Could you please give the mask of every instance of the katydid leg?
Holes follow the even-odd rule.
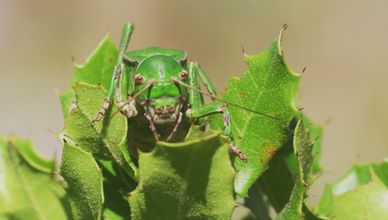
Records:
[[[196,89],[200,89],[200,87],[198,77],[198,64],[195,62],[189,62],[188,67],[188,84],[192,87]],[[193,109],[199,108],[200,107],[204,105],[203,97],[202,94],[194,90],[190,89],[188,92],[188,97],[189,107]]]
[[[192,68],[192,73],[194,73],[197,81],[196,83],[198,84],[198,77],[205,86],[207,90],[211,95],[216,96],[217,94],[214,86],[207,75],[196,61],[193,61],[189,62],[189,69]],[[198,86],[195,88],[199,88],[199,84]]]
[[[205,117],[212,114],[221,113],[223,114],[224,129],[224,133],[229,139],[229,144],[231,152],[239,157],[242,161],[247,161],[247,158],[241,150],[241,149],[237,147],[234,143],[233,138],[231,134],[231,120],[230,115],[224,104],[222,104],[214,102],[210,104],[201,106],[201,107],[194,109],[190,109],[186,112],[186,116],[193,119],[204,117]]]
[[[93,122],[95,122],[101,120],[102,118],[106,113],[112,104],[116,88],[118,86],[120,77],[124,70],[123,69],[122,62],[123,64],[123,58],[126,51],[132,34],[134,29],[134,27],[131,23],[127,23],[123,26],[122,31],[122,35],[120,43],[118,55],[113,74],[109,89],[109,91],[100,110],[93,120]]]
[[[188,109],[185,116],[193,120],[196,119],[200,119],[208,115],[218,113],[223,113],[224,129],[224,133],[229,139],[229,144],[231,152],[239,157],[241,160],[246,161],[247,157],[243,153],[234,143],[233,138],[231,134],[231,122],[230,115],[224,104],[212,103],[204,106],[203,95],[194,89],[200,90],[200,84],[199,86],[198,76],[206,86],[207,90],[212,96],[216,97],[216,91],[213,85],[209,79],[207,75],[200,67],[197,62],[190,62],[188,66],[189,78],[189,86],[193,88],[189,90],[189,103],[190,109]]]
[[[171,140],[171,139],[175,134],[178,130],[180,124],[181,124],[183,113],[181,112],[179,112],[178,118],[172,132],[170,134],[168,138],[167,137],[167,141]]]
[[[192,109],[196,109],[202,107],[204,104],[204,99],[202,94],[194,90],[200,90],[200,79],[210,94],[210,95],[215,96],[216,96],[216,92],[214,87],[212,83],[209,79],[207,75],[201,68],[197,62],[193,61],[191,61],[188,65],[188,83],[190,87],[195,88],[189,90],[189,107]],[[197,122],[200,124],[204,121],[201,119]]]
[[[205,86],[207,90],[211,95],[216,96],[217,96],[217,94],[214,86],[210,80],[208,76],[199,65],[199,64],[195,62],[195,68],[198,70],[196,71],[200,78],[202,82]]]
[[[136,106],[136,100],[132,96],[128,97],[128,94],[133,94],[133,88],[134,86],[132,80],[134,76],[134,72],[133,69],[127,66],[123,63],[122,66],[123,73],[121,75],[118,81],[118,87],[117,85],[118,90],[116,92],[116,102],[118,103],[119,111],[123,114],[129,118],[136,116],[138,113]]]
[[[160,136],[156,130],[156,128],[151,116],[150,115],[147,111],[144,115],[146,117],[149,122],[149,127],[151,130],[151,131],[153,134],[155,140],[158,141]]]

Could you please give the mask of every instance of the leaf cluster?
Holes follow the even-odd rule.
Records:
[[[305,201],[309,188],[321,170],[319,163],[321,145],[322,127],[314,123],[296,107],[296,98],[301,75],[291,71],[285,62],[281,46],[283,29],[280,35],[264,52],[254,55],[245,55],[247,69],[241,76],[229,79],[226,90],[219,98],[264,114],[257,114],[232,106],[225,106],[231,117],[232,141],[239,146],[248,158],[246,163],[231,155],[228,149],[228,141],[222,132],[224,124],[222,116],[212,116],[203,123],[209,122],[211,129],[204,130],[202,126],[191,126],[182,141],[174,143],[145,141],[137,141],[136,135],[148,139],[148,125],[131,120],[119,113],[116,102],[101,122],[94,124],[92,120],[103,102],[111,80],[118,53],[115,45],[107,35],[84,64],[75,66],[71,89],[60,95],[65,121],[65,128],[59,136],[63,144],[62,160],[58,168],[54,160],[47,160],[35,153],[30,142],[13,137],[0,137],[0,219],[42,219],[218,219],[296,220],[303,219],[388,219],[388,165],[386,161],[379,165],[356,165],[338,182],[328,185],[320,203],[312,210]],[[238,210],[246,210],[245,215],[238,215]]]

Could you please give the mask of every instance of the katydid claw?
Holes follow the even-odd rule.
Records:
[[[106,113],[109,108],[110,107],[112,103],[109,99],[105,99],[103,104],[101,108],[97,114],[92,121],[92,123],[94,123],[101,120]]]
[[[230,149],[233,154],[239,157],[242,161],[247,162],[248,159],[241,150],[241,149],[236,146],[237,145],[231,144],[230,145]]]
[[[92,121],[92,123],[94,123],[101,120],[103,116],[102,115],[101,113],[100,115],[100,111],[94,118]]]
[[[136,108],[136,104],[135,99],[131,99],[126,102],[122,101],[118,103],[119,107],[119,111],[123,114],[129,118],[136,116],[138,113]]]

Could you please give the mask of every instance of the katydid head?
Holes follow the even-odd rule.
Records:
[[[137,94],[136,101],[143,107],[145,111],[151,118],[155,124],[173,123],[177,121],[179,115],[186,101],[187,88],[181,88],[170,79],[177,78],[186,81],[187,76],[187,72],[180,62],[171,57],[162,55],[155,55],[147,58],[140,62],[136,69],[134,79],[134,93]]]

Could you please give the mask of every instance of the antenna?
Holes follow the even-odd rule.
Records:
[[[222,102],[228,105],[240,108],[249,112],[253,113],[270,118],[276,120],[280,120],[280,118],[264,113],[253,110],[228,101],[220,98],[216,96],[205,92],[191,86],[181,81],[176,78],[173,78],[172,80],[175,84],[179,84],[187,88],[191,89],[200,93],[213,99],[213,100],[217,100]]]

